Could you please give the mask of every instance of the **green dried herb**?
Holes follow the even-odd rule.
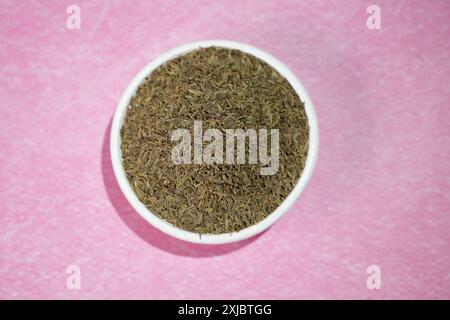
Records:
[[[285,78],[266,63],[249,54],[236,50],[214,47],[207,47],[188,53],[166,63],[155,70],[144,80],[131,100],[121,132],[123,164],[127,176],[139,200],[155,214],[182,229],[202,234],[207,233],[217,234],[238,231],[261,221],[277,208],[295,186],[303,170],[308,152],[309,126],[303,103]],[[202,121],[204,128],[217,128],[225,133],[225,129],[249,129],[274,128],[279,129],[279,169],[275,175],[261,175],[259,164],[174,164],[170,154],[174,145],[169,136],[173,130],[181,128],[192,129],[195,121]]]

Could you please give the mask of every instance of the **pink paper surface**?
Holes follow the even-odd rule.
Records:
[[[201,299],[338,298],[384,299],[389,298],[450,298],[450,1],[444,1],[233,1],[0,1],[0,298],[90,299],[99,298]],[[165,235],[147,224],[129,205],[118,188],[110,165],[108,139],[111,118],[123,90],[138,71],[155,57],[176,46],[195,41],[215,38],[228,39],[250,44],[270,52],[292,69],[310,93],[318,115],[321,142],[317,167],[311,183],[290,211],[275,225],[262,235],[237,244],[211,247],[188,244]],[[81,7],[81,30],[68,30],[66,9],[72,3]],[[372,3],[381,8],[381,30],[368,30],[366,9]],[[66,285],[68,265],[78,265],[81,270],[81,290],[69,290]],[[381,270],[381,290],[368,290],[366,268],[377,264]]]

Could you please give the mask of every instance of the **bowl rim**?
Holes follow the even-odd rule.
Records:
[[[113,169],[116,179],[123,194],[134,209],[149,223],[161,231],[178,239],[199,244],[225,244],[245,240],[266,230],[282,217],[304,190],[311,178],[317,161],[319,142],[319,136],[317,119],[313,104],[309,95],[304,87],[292,71],[272,55],[252,46],[243,43],[227,40],[206,40],[193,42],[170,50],[154,59],[137,73],[128,85],[121,97],[114,114],[110,134],[110,152]],[[143,80],[154,70],[164,63],[170,60],[197,49],[211,46],[234,49],[253,55],[267,63],[287,79],[304,104],[310,129],[308,154],[304,169],[297,183],[292,190],[279,206],[263,220],[256,224],[236,232],[220,234],[200,234],[181,229],[152,213],[138,198],[134,192],[126,176],[122,163],[120,131],[129,105],[130,100]]]

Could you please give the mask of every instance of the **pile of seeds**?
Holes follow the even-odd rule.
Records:
[[[251,55],[237,50],[214,47],[209,47],[196,50],[169,61],[156,69],[143,81],[129,105],[121,132],[121,146],[124,168],[131,185],[140,201],[153,213],[182,229],[202,234],[207,233],[219,234],[238,231],[261,221],[277,208],[292,190],[302,173],[308,152],[309,126],[303,103],[286,79],[266,63]],[[229,128],[256,129],[279,129],[279,169],[275,175],[261,175],[259,164],[174,164],[170,155],[174,146],[170,135],[173,130],[181,128],[192,130],[194,121],[202,121],[204,129],[215,128],[224,131]]]

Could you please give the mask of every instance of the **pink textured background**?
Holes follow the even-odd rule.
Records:
[[[10,1],[0,2],[0,298],[194,298],[364,298],[450,298],[450,1],[167,1]],[[212,38],[222,38],[244,42],[268,51],[287,64],[299,77],[311,95],[318,114],[321,138],[318,166],[311,183],[296,204],[280,222],[260,236],[238,244],[215,247],[192,245],[168,237],[148,225],[131,209],[117,187],[109,159],[108,137],[110,120],[120,96],[132,77],[153,58],[171,48],[188,42]],[[366,28],[366,9],[371,3],[381,6],[382,30],[373,32]],[[74,2],[81,7],[82,30],[66,30],[66,7]],[[66,267],[72,264],[81,266],[82,289],[74,292],[66,288]],[[370,291],[366,287],[366,268],[372,264],[380,265],[382,273],[382,289]]]

